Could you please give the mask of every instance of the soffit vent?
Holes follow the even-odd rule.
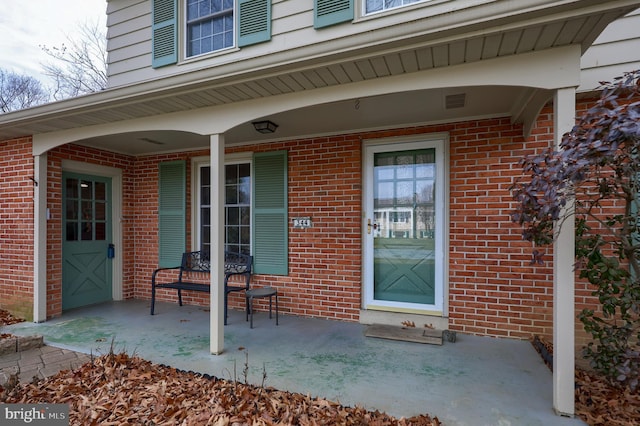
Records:
[[[463,108],[465,105],[466,97],[466,93],[462,93],[458,94],[449,95],[445,96],[445,109],[450,109]]]
[[[142,138],[138,138],[138,140],[153,144],[158,145],[164,145],[164,142],[157,141],[150,138],[144,137]]]

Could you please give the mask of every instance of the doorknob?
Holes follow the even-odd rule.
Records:
[[[375,223],[372,224],[371,221],[371,219],[368,219],[367,228],[367,233],[370,234],[371,234],[371,232],[372,226],[374,231],[377,230],[377,224]]]

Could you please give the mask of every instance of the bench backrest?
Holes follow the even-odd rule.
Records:
[[[187,252],[183,254],[180,270],[180,276],[184,272],[199,272],[210,273],[210,257],[208,252],[195,251],[193,252]],[[252,270],[252,256],[239,253],[234,253],[225,251],[225,274],[251,274]]]

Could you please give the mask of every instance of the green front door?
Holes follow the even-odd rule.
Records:
[[[111,178],[68,173],[63,173],[63,227],[62,306],[63,310],[112,300],[112,262],[109,255],[109,244],[111,240],[110,204],[111,200]]]
[[[365,287],[366,303],[369,308],[404,311],[408,309],[423,311],[441,310],[443,298],[442,228],[439,224],[442,217],[442,171],[438,169],[443,167],[440,151],[442,144],[426,142],[367,147],[367,179],[366,202],[367,217],[365,241]]]

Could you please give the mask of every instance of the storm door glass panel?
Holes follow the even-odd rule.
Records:
[[[435,304],[435,234],[434,230],[435,214],[434,194],[436,170],[435,149],[380,153],[374,155],[374,299],[379,300],[423,304]]]

